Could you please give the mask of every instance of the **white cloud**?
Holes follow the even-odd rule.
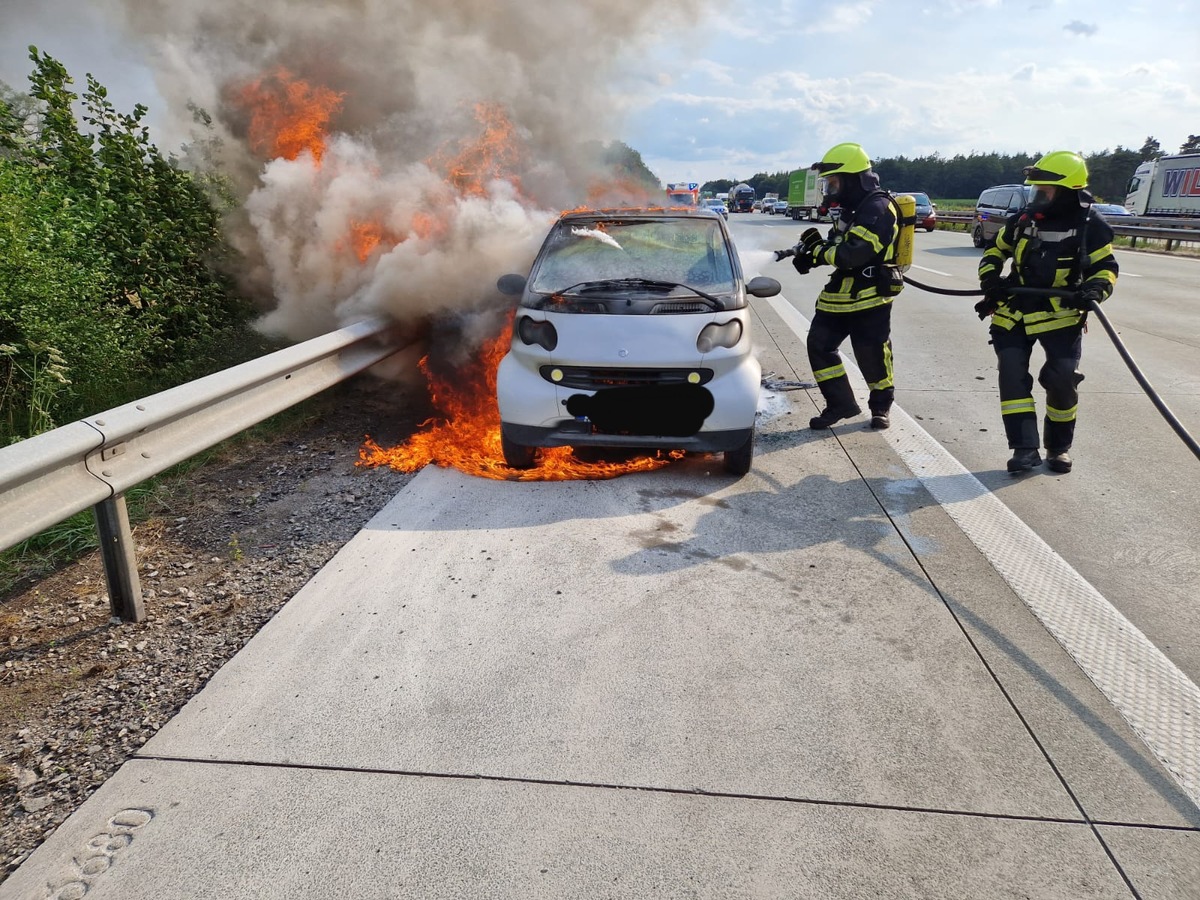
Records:
[[[862,2],[855,4],[824,4],[819,6],[812,22],[803,26],[801,30],[806,34],[837,34],[855,31],[864,26],[872,18],[874,11],[874,4],[867,2]]]
[[[1155,135],[1165,149],[1175,150],[1200,121],[1200,61],[1192,49],[1200,29],[1200,3],[1175,4],[1170,12],[1125,0],[1092,0],[1086,18],[1064,29],[1066,2],[1027,0],[950,0],[915,15],[909,4],[860,3],[842,10],[798,0],[740,0],[739,22],[766,22],[783,53],[760,54],[761,40],[742,30],[727,30],[696,48],[705,65],[676,89],[650,101],[632,124],[627,140],[649,160],[662,160],[680,170],[673,177],[747,177],[757,171],[778,171],[809,163],[838,140],[858,140],[875,156],[957,155],[973,152],[1033,152],[1055,146],[1071,146],[1086,152],[1141,145],[1147,135]],[[1164,15],[1170,16],[1175,34],[1193,38],[1164,44],[1160,30]],[[662,128],[654,113],[670,109],[672,127]]]

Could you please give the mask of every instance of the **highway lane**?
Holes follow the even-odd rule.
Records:
[[[1079,420],[1072,473],[1057,477],[1044,469],[1016,479],[1004,470],[1008,453],[999,414],[994,355],[987,341],[987,327],[972,313],[973,298],[939,296],[909,286],[898,300],[893,323],[898,404],[1173,660],[1195,682],[1200,683],[1200,606],[1195,589],[1200,562],[1200,464],[1142,392],[1097,321],[1085,337]],[[1116,293],[1104,308],[1134,358],[1193,436],[1200,434],[1200,259],[1118,250],[1122,274]],[[820,277],[800,277],[787,262],[775,263],[763,250],[791,245],[806,225],[770,216],[734,216],[730,222],[746,268],[779,277],[789,302],[810,318]],[[981,253],[962,232],[917,233],[912,278],[933,286],[958,289],[977,287],[975,273]],[[1042,390],[1034,387],[1040,410],[1044,408]]]

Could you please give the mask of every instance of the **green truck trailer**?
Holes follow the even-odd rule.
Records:
[[[805,168],[793,171],[789,178],[788,209],[787,214],[794,220],[808,219],[815,220],[819,217],[818,211],[823,195],[823,180],[813,168]]]

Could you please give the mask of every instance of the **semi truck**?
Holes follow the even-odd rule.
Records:
[[[731,189],[729,202],[728,204],[730,212],[752,212],[754,203],[756,196],[754,189],[744,182]]]
[[[824,190],[824,179],[819,177],[817,171],[811,168],[803,168],[792,172],[789,179],[788,206],[787,214],[794,220],[806,219],[813,220],[818,219]]]
[[[1128,185],[1124,206],[1135,215],[1172,217],[1200,217],[1200,153],[1189,153],[1145,161],[1138,166]]]

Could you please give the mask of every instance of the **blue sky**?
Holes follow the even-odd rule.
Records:
[[[872,158],[979,152],[1034,152],[1065,148],[1091,153],[1122,146],[1139,149],[1148,135],[1158,139],[1164,151],[1175,152],[1189,134],[1200,134],[1200,2],[1139,2],[1040,0],[941,0],[937,2],[880,2],[816,3],[805,0],[743,0],[736,15],[726,13],[701,26],[687,48],[671,48],[655,78],[630,103],[634,108],[626,139],[665,182],[741,177],[810,165],[832,144],[849,139],[861,143]]]
[[[1170,153],[1200,128],[1200,1],[948,0],[917,2],[862,0],[833,4],[808,0],[710,0],[715,12],[697,19],[683,41],[673,27],[637,58],[613,93],[614,104],[627,112],[619,137],[635,148],[662,181],[741,178],[808,165],[833,144],[847,139],[861,142],[873,158],[996,151],[1033,152],[1065,147],[1088,153],[1123,146],[1137,149],[1151,135]],[[120,42],[95,10],[104,0],[4,0],[0,21],[0,79],[23,89],[31,67],[24,47],[34,42],[65,62],[81,83],[83,71],[95,72],[121,110],[143,101],[154,110],[162,101],[135,45]]]

